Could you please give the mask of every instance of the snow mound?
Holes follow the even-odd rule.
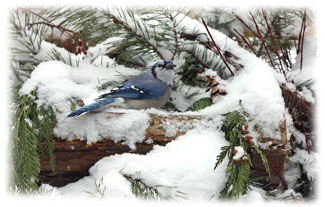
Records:
[[[145,155],[129,154],[116,155],[104,158],[97,162],[90,170],[90,176],[83,178],[77,182],[58,189],[61,193],[69,195],[86,195],[87,192],[97,193],[94,182],[102,179],[107,188],[105,192],[104,198],[110,198],[115,196],[126,199],[135,198],[131,191],[130,184],[123,175],[133,175],[135,179],[140,179],[147,185],[156,188],[162,197],[170,197],[176,199],[179,194],[192,200],[209,200],[213,198],[217,199],[219,193],[222,189],[226,181],[226,175],[224,169],[229,161],[225,160],[221,166],[214,170],[215,160],[216,156],[220,153],[220,148],[228,143],[224,138],[223,132],[215,129],[215,127],[211,128],[204,127],[204,128],[198,126],[176,140],[164,146],[155,146],[154,149]]]

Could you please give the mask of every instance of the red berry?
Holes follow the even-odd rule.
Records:
[[[84,48],[83,52],[86,56],[87,54],[87,52]]]
[[[113,19],[113,23],[116,24],[118,23],[118,20],[117,19]]]
[[[64,46],[67,50],[69,47],[69,43],[65,43]]]
[[[82,46],[83,45],[83,41],[81,40],[79,40],[79,46]]]
[[[83,48],[79,47],[77,49],[78,53],[81,53],[82,49]]]

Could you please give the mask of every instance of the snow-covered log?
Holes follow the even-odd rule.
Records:
[[[187,132],[186,130],[190,130],[193,123],[198,123],[205,117],[194,115],[173,115],[163,116],[155,114],[150,114],[150,122],[147,128],[144,141],[136,144],[136,148],[132,149],[121,141],[114,141],[109,137],[103,137],[103,139],[89,144],[84,140],[68,140],[55,138],[55,147],[56,165],[55,172],[52,172],[49,162],[49,156],[44,156],[41,160],[41,172],[39,178],[41,183],[48,183],[54,186],[63,186],[69,183],[74,182],[85,176],[89,175],[88,170],[92,166],[99,160],[104,157],[117,154],[128,153],[145,154],[153,149],[154,145],[160,145],[164,146],[168,143],[176,139]],[[272,184],[268,186],[274,187],[280,184],[279,174],[283,177],[286,152],[287,134],[285,120],[280,127],[281,133],[281,140],[263,137],[263,133],[259,133],[258,141],[264,153],[275,169],[271,168],[272,177],[269,179],[259,155],[253,153],[252,157],[253,163],[253,177],[265,178],[263,182]],[[187,127],[175,130],[174,133],[168,132],[166,127],[166,123],[177,125],[177,123],[186,123]],[[110,112],[108,116],[122,116],[123,113]],[[199,153],[199,151],[195,152],[192,153]]]

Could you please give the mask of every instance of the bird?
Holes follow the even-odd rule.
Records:
[[[160,108],[169,100],[173,86],[174,74],[174,68],[175,66],[172,61],[168,60],[159,60],[153,65],[151,69],[147,70],[146,72],[135,77],[118,86],[107,93],[105,93],[96,98],[94,103],[84,106],[74,111],[67,115],[67,117],[72,117],[79,116],[88,112],[93,112],[102,111],[109,107],[114,106],[118,106],[123,108],[132,109]]]

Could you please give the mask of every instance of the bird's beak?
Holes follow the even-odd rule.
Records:
[[[168,70],[171,70],[175,68],[173,67],[177,66],[172,63],[168,63],[166,66],[167,71]]]

